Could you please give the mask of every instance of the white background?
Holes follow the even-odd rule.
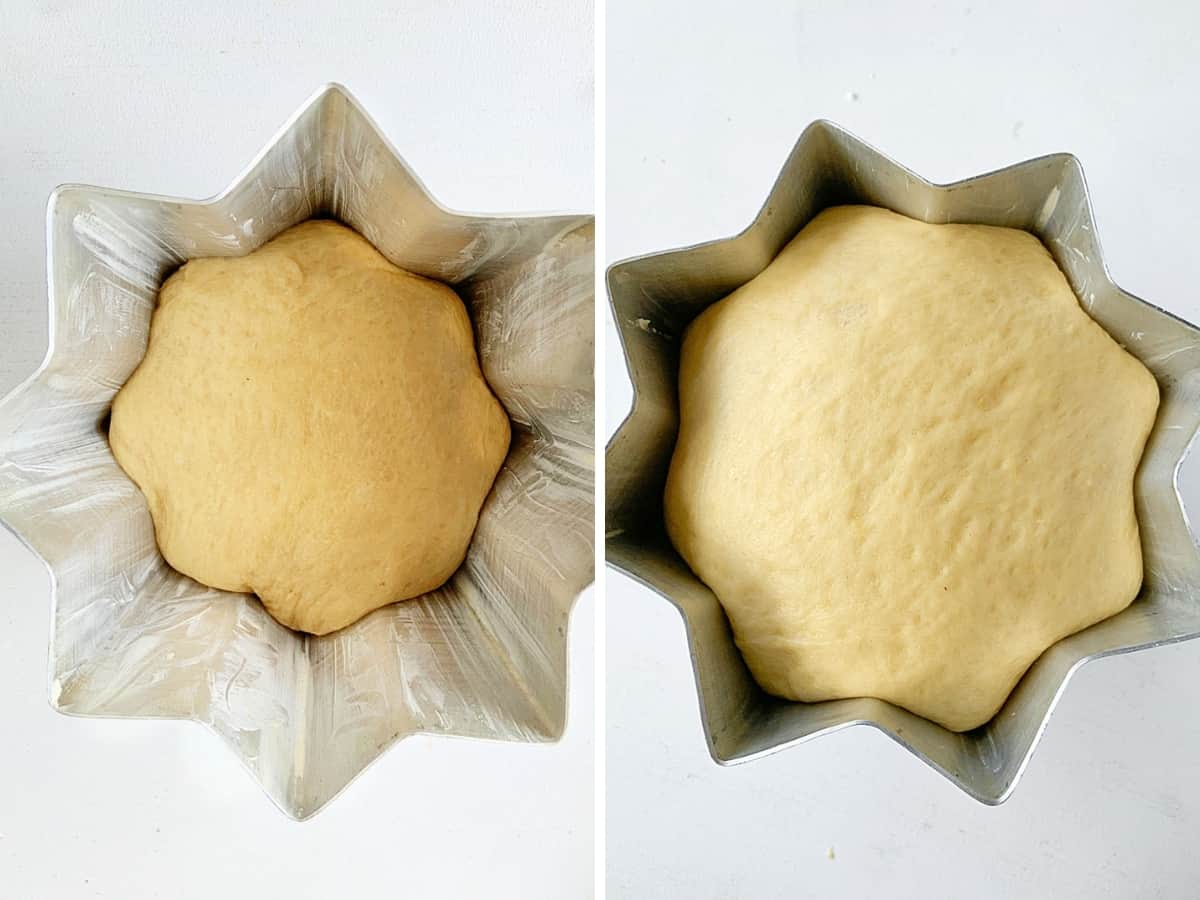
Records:
[[[1015,2],[731,4],[706,12],[687,0],[609,0],[607,24],[607,261],[733,234],[750,222],[802,128],[815,117],[831,118],[928,178],[948,182],[1048,152],[1071,151],[1083,160],[1110,269],[1119,284],[1193,321],[1200,321],[1200,100],[1200,17],[1194,4]],[[837,897],[1193,898],[1200,895],[1200,641],[1091,664],[1073,680],[1015,796],[1001,808],[983,808],[873,729],[851,729],[740,767],[718,768],[706,754],[680,617],[666,602],[611,570],[607,578],[609,897],[708,900]],[[610,322],[605,349],[608,433],[628,410],[630,392]],[[1200,501],[1197,478],[1185,471],[1185,497]]]
[[[512,2],[503,12],[470,0],[396,4],[310,2],[221,4],[52,2],[4,3],[0,53],[0,395],[35,368],[45,350],[44,206],[54,185],[69,181],[204,198],[224,188],[300,104],[324,81],[342,81],[356,95],[437,197],[452,207],[483,211],[592,210],[593,91],[591,3]],[[289,897],[378,898],[470,897],[565,898],[586,896],[592,883],[593,603],[590,590],[577,607],[572,626],[570,712],[566,738],[556,746],[486,744],[414,737],[397,746],[312,821],[298,826],[278,812],[217,738],[196,724],[72,719],[52,712],[46,699],[49,580],[41,565],[0,528],[0,900]]]

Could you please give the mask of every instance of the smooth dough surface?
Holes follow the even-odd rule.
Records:
[[[332,221],[312,220],[290,229],[246,257],[190,260],[161,288],[146,356],[114,400],[109,439],[115,457],[146,495],[160,549],[172,567],[211,587],[258,594],[272,617],[293,628],[320,635],[346,626],[378,607],[422,594],[441,585],[462,562],[486,495],[508,450],[509,420],[480,373],[467,309],[450,287],[397,269],[356,232]]]
[[[680,371],[680,430],[665,490],[666,525],[674,546],[723,604],[754,678],[770,693],[805,702],[865,695],[885,699],[959,732],[988,722],[1030,664],[1053,642],[1126,608],[1141,588],[1142,564],[1132,482],[1159,403],[1154,377],[1085,314],[1052,257],[1035,237],[1023,231],[975,225],[929,225],[875,207],[835,207],[818,214],[758,277],[700,314],[684,337]]]

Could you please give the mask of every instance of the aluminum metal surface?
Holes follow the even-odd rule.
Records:
[[[593,579],[593,227],[590,215],[460,215],[437,204],[346,90],[330,84],[306,103],[232,186],[214,199],[197,201],[78,186],[56,189],[48,209],[49,351],[39,371],[0,402],[0,519],[46,562],[53,580],[50,700],[62,712],[81,715],[188,718],[208,725],[230,745],[276,803],[293,818],[311,816],[395,741],[415,732],[538,743],[560,737],[566,716],[566,629],[575,597]],[[511,451],[486,502],[464,565],[443,588],[415,600],[386,607],[332,636],[306,637],[277,624],[254,597],[211,590],[172,570],[159,555],[144,498],[114,462],[104,427],[112,398],[144,354],[150,317],[161,280],[187,258],[245,254],[287,227],[322,212],[354,226],[397,265],[453,284],[472,313],[483,369],[514,423]]]
[[[1200,422],[1200,330],[1115,286],[1103,262],[1081,166],[1070,154],[1051,155],[946,186],[927,182],[829,122],[816,122],[805,130],[785,164],[763,208],[750,226],[732,238],[618,262],[609,269],[607,283],[634,390],[633,409],[609,444],[606,456],[606,554],[608,562],[676,604],[685,620],[705,732],[712,757],[721,764],[743,762],[854,724],[874,725],[983,803],[998,804],[1011,794],[1071,675],[1091,659],[1197,637],[1200,632],[1200,559],[1177,492],[1177,471]],[[663,486],[677,431],[677,372],[680,338],[687,324],[704,308],[758,274],[813,215],[826,206],[849,202],[879,205],[928,222],[967,222],[1023,228],[1042,237],[1088,313],[1155,374],[1163,397],[1136,481],[1135,497],[1144,553],[1145,581],[1137,600],[1121,614],[1057,642],[1037,660],[990,723],[965,734],[954,733],[885,701],[863,698],[806,704],[770,697],[755,684],[734,644],[726,617],[712,592],[696,578],[667,540],[662,520]]]

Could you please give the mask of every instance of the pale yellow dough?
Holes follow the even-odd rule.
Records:
[[[350,228],[316,219],[296,226],[245,257],[193,259],[167,280],[160,293],[145,358],[114,400],[109,437],[115,458],[146,495],[160,549],[171,566],[211,587],[257,593],[272,616],[292,628],[319,635],[344,627],[377,608],[439,587],[463,561],[480,509],[507,451],[510,433],[507,416],[481,376],[466,308],[450,287],[399,270]]]
[[[874,207],[837,207],[819,214],[758,277],[702,313],[685,334],[680,371],[680,430],[665,491],[666,524],[677,550],[721,600],[754,678],[770,693],[802,702],[861,696],[883,698],[959,732],[984,724],[994,715],[1024,671],[1052,642],[1126,608],[1140,589],[1142,562],[1131,486],[1158,407],[1154,377],[1084,313],[1055,262],[1036,238],[1022,231],[971,225],[929,225]]]

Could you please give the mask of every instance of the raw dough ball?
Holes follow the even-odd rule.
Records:
[[[1054,641],[1123,610],[1140,590],[1142,567],[1132,481],[1159,402],[1155,378],[1084,313],[1055,262],[1036,238],[1022,231],[971,225],[929,225],[874,207],[838,207],[818,215],[758,277],[699,315],[685,336],[680,371],[680,429],[665,492],[666,525],[674,545],[726,609],[744,658],[765,691],[804,702],[866,695],[886,699],[958,732],[991,719],[1027,667]]]
[[[145,358],[114,400],[109,438],[114,455],[147,497],[160,549],[171,566],[209,586],[259,595],[270,614],[292,628],[320,635],[344,627],[376,608],[441,586],[463,561],[480,509],[508,449],[508,418],[480,374],[467,310],[451,288],[398,269],[354,231],[331,221],[314,220],[295,226],[246,257],[190,260],[162,286]]]

